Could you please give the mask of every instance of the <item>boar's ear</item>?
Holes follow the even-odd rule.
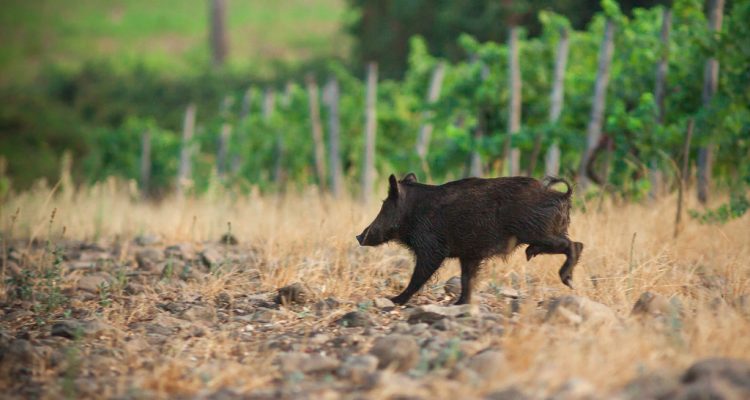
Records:
[[[417,182],[417,178],[415,174],[412,172],[410,172],[406,175],[405,175],[401,181],[402,182]]]
[[[391,197],[397,198],[398,196],[398,183],[395,176],[392,173],[389,178],[389,191],[388,196]]]

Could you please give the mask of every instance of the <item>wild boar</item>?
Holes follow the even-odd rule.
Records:
[[[392,174],[389,178],[389,191],[375,220],[356,238],[361,246],[375,246],[392,241],[402,244],[412,251],[416,259],[416,264],[408,286],[397,296],[391,299],[395,304],[405,304],[425,283],[448,257],[460,259],[462,289],[456,305],[471,302],[472,281],[484,260],[494,256],[506,257],[518,246],[525,244],[527,261],[539,254],[564,254],[567,258],[559,271],[560,281],[572,288],[571,282],[573,270],[583,249],[583,244],[569,240],[567,231],[569,226],[572,188],[564,179],[548,178],[545,182],[525,177],[512,177],[487,179],[469,178],[438,185],[420,184],[412,172],[399,181]],[[567,192],[554,191],[550,186],[557,183],[565,183]]]

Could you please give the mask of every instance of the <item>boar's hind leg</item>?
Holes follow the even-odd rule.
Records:
[[[583,248],[583,244],[579,242],[573,242],[564,237],[553,237],[540,240],[532,241],[526,250],[527,260],[538,254],[562,254],[566,255],[566,259],[563,265],[559,271],[560,278],[563,283],[572,289],[572,275],[574,266],[577,264],[580,254]]]
[[[471,303],[472,280],[477,273],[481,260],[468,259],[460,258],[461,268],[461,294],[459,298],[456,302],[455,305],[467,304]]]
[[[580,242],[576,242],[568,241],[569,245],[565,252],[566,260],[559,272],[559,275],[563,283],[572,289],[573,289],[572,282],[571,283],[572,278],[573,270],[575,266],[578,262],[580,255],[583,249],[583,244]]]
[[[417,256],[415,268],[407,287],[402,293],[390,299],[397,304],[404,304],[417,292],[442,264],[444,258],[440,257]]]

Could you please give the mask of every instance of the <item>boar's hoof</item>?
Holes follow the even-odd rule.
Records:
[[[564,271],[560,271],[560,276],[562,283],[569,287],[569,288],[574,290],[574,288],[572,284],[572,276],[570,272]]]
[[[390,297],[389,300],[390,300],[396,305],[404,305],[408,300],[409,299],[405,299],[399,296],[394,296],[396,297]]]

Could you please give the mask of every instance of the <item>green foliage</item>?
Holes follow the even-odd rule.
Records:
[[[21,300],[30,300],[33,298],[34,288],[34,275],[32,271],[28,269],[24,269],[21,274],[13,275],[6,279],[6,283],[10,289],[9,292],[11,298]]]
[[[112,175],[139,181],[142,134],[149,132],[152,139],[150,188],[155,195],[172,189],[178,169],[182,125],[186,104],[197,104],[197,122],[192,145],[198,149],[192,160],[194,188],[198,193],[225,187],[267,191],[315,184],[308,92],[295,71],[280,71],[278,80],[265,80],[232,71],[209,71],[172,75],[143,65],[125,69],[106,63],[90,63],[76,72],[50,68],[31,88],[1,89],[0,98],[17,100],[0,112],[0,154],[8,159],[8,174],[17,188],[28,187],[36,176],[58,179],[60,149],[71,149],[75,160],[73,173],[78,183],[100,181]],[[551,11],[540,12],[538,30],[521,31],[519,45],[522,87],[522,129],[511,138],[513,146],[521,150],[522,171],[529,168],[536,139],[541,138],[541,156],[555,142],[561,149],[561,175],[575,176],[586,141],[599,50],[607,16],[616,21],[614,48],[603,130],[614,141],[612,156],[598,158],[595,165],[601,171],[609,158],[607,185],[621,197],[640,200],[650,190],[646,165],[669,172],[681,154],[688,119],[697,121],[692,160],[699,145],[714,143],[715,176],[725,187],[739,181],[750,182],[750,93],[750,48],[746,43],[750,6],[734,2],[726,12],[725,28],[720,35],[710,35],[700,0],[677,0],[673,6],[673,28],[669,43],[663,47],[660,40],[662,9],[635,9],[607,0],[584,30],[570,30],[570,51],[565,78],[564,108],[557,124],[548,122],[555,53],[562,28],[580,26]],[[486,171],[500,175],[504,144],[508,138],[508,45],[463,33],[454,45],[461,57],[444,59],[427,37],[410,37],[407,64],[402,78],[378,80],[376,169],[382,173],[418,171],[423,179],[438,181],[467,176],[471,151],[479,152]],[[362,167],[365,85],[355,72],[334,61],[312,70],[320,88],[333,76],[340,84],[339,110],[341,127],[340,156],[347,183],[357,182]],[[654,92],[656,65],[666,51],[670,57],[663,123],[657,123]],[[721,63],[719,89],[710,104],[704,106],[701,100],[704,64],[708,57],[716,57]],[[426,101],[431,75],[440,61],[445,62],[445,77],[439,100],[432,105]],[[425,166],[416,155],[415,146],[420,125],[430,122],[434,127]],[[219,136],[224,123],[233,128],[223,171],[216,170]],[[327,139],[329,109],[321,94],[321,118]],[[274,110],[264,114],[264,92],[274,91]],[[544,162],[536,162],[535,177],[544,174]],[[411,13],[409,4],[400,4],[398,12]],[[229,108],[221,107],[227,95],[232,100]]]
[[[153,119],[129,118],[122,126],[115,128],[102,127],[91,132],[90,141],[92,150],[83,161],[84,168],[86,177],[92,182],[103,180],[110,176],[120,176],[127,179],[140,180],[140,164],[142,141],[142,135],[149,132],[151,140],[151,175],[150,186],[160,188],[170,187],[176,177],[179,161],[178,156],[180,146],[179,137],[175,132],[161,128]]]
[[[703,224],[723,224],[733,219],[742,217],[750,208],[750,204],[745,193],[740,192],[731,194],[730,201],[714,209],[709,209],[703,212],[695,210],[689,210],[689,215]]]
[[[103,281],[98,287],[99,296],[99,300],[98,302],[100,306],[105,308],[110,306],[112,304],[110,288],[109,284]]]
[[[19,274],[12,274],[6,281],[9,297],[15,300],[30,301],[37,318],[37,324],[45,324],[48,318],[68,304],[69,299],[60,289],[61,275],[60,269],[63,259],[62,249],[56,248],[51,250],[52,256],[51,264],[44,256],[39,266],[27,266],[22,269]],[[48,244],[48,250],[52,245]]]

